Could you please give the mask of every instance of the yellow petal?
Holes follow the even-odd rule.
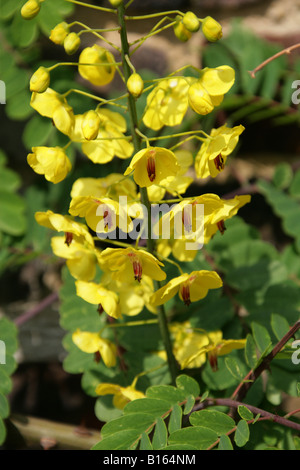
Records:
[[[175,296],[179,289],[180,285],[181,284],[188,279],[189,275],[187,274],[182,274],[181,276],[174,278],[171,280],[164,286],[159,289],[152,295],[150,300],[153,305],[156,306],[161,305],[165,303],[173,297]]]
[[[78,328],[72,335],[72,339],[76,346],[84,352],[89,353],[93,353],[99,350],[99,337],[98,333],[94,333],[81,331]]]

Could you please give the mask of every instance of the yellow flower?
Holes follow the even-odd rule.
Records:
[[[97,386],[95,391],[97,395],[101,396],[106,395],[113,395],[113,405],[119,409],[123,409],[128,402],[145,397],[144,393],[135,389],[136,378],[131,385],[127,387],[123,387],[119,385],[110,383],[102,383]]]
[[[143,123],[148,127],[154,130],[158,130],[165,126],[175,126],[180,124],[188,109],[188,91],[190,83],[190,79],[181,77],[161,80],[157,86],[150,92],[147,98],[147,105],[145,113],[143,117]]]
[[[79,57],[79,63],[78,70],[81,76],[93,84],[97,86],[105,85],[109,83],[113,80],[115,73],[116,69],[114,63],[114,58],[112,54],[104,48],[96,44],[91,47],[86,47],[81,53]]]
[[[108,315],[116,319],[121,317],[121,312],[119,306],[119,302],[118,295],[114,292],[105,288],[102,284],[98,284],[94,282],[87,282],[80,280],[75,281],[76,288],[76,292],[78,296],[82,298],[89,303],[94,305],[98,305],[98,309],[99,313],[105,312]]]
[[[151,297],[151,301],[154,306],[164,304],[178,293],[181,300],[188,306],[191,302],[195,302],[205,297],[208,293],[209,289],[215,289],[221,287],[223,284],[219,275],[215,271],[202,270],[198,271],[194,271],[189,274],[185,273],[171,280],[164,286],[155,292]]]
[[[89,232],[87,226],[81,223],[75,221],[69,216],[59,214],[49,210],[46,212],[35,212],[35,218],[38,223],[43,226],[59,232],[64,232],[66,236],[65,243],[69,246],[73,240],[74,240],[80,243],[86,242],[92,246],[94,246],[93,238]]]
[[[101,252],[101,262],[103,265],[103,269],[110,271],[112,279],[125,282],[134,279],[140,282],[143,275],[149,276],[151,279],[163,281],[166,277],[165,272],[159,267],[164,265],[151,254],[143,250],[137,250],[130,247],[128,248],[107,248]]]
[[[57,236],[59,237],[52,237],[51,242],[51,246],[53,253],[57,256],[66,260],[66,264],[72,276],[76,279],[86,281],[90,281],[94,279],[96,274],[96,269],[99,264],[100,251],[91,245],[74,240],[70,243],[65,243],[68,238]]]
[[[51,118],[55,126],[59,131],[68,136],[73,130],[75,124],[75,120],[73,111],[72,107],[68,104],[66,99],[58,93],[49,87],[43,94],[33,93],[32,94],[31,100],[30,104],[32,108],[36,110],[40,115]]]
[[[40,5],[40,1],[38,0],[29,0],[22,6],[21,11],[21,16],[25,19],[29,19],[27,20],[34,18],[39,12],[41,7]]]
[[[192,177],[185,175],[185,174],[189,168],[193,163],[193,156],[191,152],[186,150],[178,150],[174,152],[177,159],[177,162],[179,166],[179,170],[176,176],[169,176],[162,180],[159,185],[152,185],[147,188],[148,197],[150,201],[161,201],[167,192],[173,196],[180,194],[184,194],[189,186],[194,180]]]
[[[128,200],[137,200],[137,192],[135,182],[128,178],[124,178],[123,174],[115,173],[110,173],[108,176],[101,178],[83,177],[76,180],[73,185],[71,191],[71,197],[74,198],[78,196],[93,196],[97,198],[108,197],[118,202],[120,196],[127,196]]]
[[[116,361],[117,349],[115,345],[111,341],[107,339],[101,338],[99,334],[91,332],[83,331],[77,329],[72,335],[72,339],[74,343],[78,348],[84,352],[89,353],[94,353],[97,359],[100,356],[106,366],[110,368],[116,366]]]
[[[208,344],[208,339],[207,334],[198,331],[192,327],[189,321],[181,323],[171,323],[169,327],[173,340],[173,352],[177,361],[182,368],[200,368],[206,361],[206,357],[205,353],[199,355],[194,358],[197,351],[204,346]]]
[[[39,93],[43,93],[46,91],[49,86],[50,82],[50,76],[49,72],[45,67],[41,66],[36,71],[31,77],[30,80],[30,91],[32,92]]]
[[[235,80],[235,70],[229,66],[225,65],[214,68],[209,68],[207,67],[202,70],[199,79],[194,81],[190,86],[188,92],[188,99],[190,107],[197,113],[201,115],[205,115],[209,113],[223,101],[224,96],[230,89],[233,85]]]
[[[47,180],[55,184],[65,179],[67,175],[71,170],[72,166],[68,158],[63,149],[59,147],[45,147],[41,146],[39,147],[33,147],[32,150],[33,153],[28,154],[27,159],[28,163],[36,173],[44,175]]]
[[[175,176],[180,169],[175,154],[171,151],[167,149],[158,147],[148,147],[141,150],[134,155],[129,165],[124,174],[126,176],[133,172],[133,177],[137,185],[141,187],[147,187],[153,184],[159,184],[164,179],[170,176]]]
[[[203,19],[202,24],[202,31],[204,35],[208,41],[213,42],[217,41],[222,38],[223,33],[222,32],[222,28],[221,26],[216,20],[209,16],[208,16]]]
[[[51,32],[49,38],[52,42],[58,45],[62,45],[69,32],[69,26],[66,22],[62,22],[58,24],[51,30]]]
[[[120,282],[122,281],[113,280],[110,273],[106,271],[101,278],[101,285],[105,286],[108,289],[117,293],[119,298],[119,305],[121,313],[128,316],[133,316],[137,315],[146,307],[151,312],[155,314],[157,309],[150,304],[150,297],[154,290],[153,282],[150,277],[143,275],[140,282],[136,283],[134,279]]]
[[[99,129],[97,134],[93,141],[86,141],[86,138],[83,132],[83,125],[84,115],[75,115],[75,124],[73,129],[69,136],[72,141],[82,143],[81,147],[84,154],[92,161],[100,164],[109,162],[116,156],[122,159],[127,159],[133,154],[133,145],[125,138],[124,133],[126,130],[126,122],[123,116],[116,112],[100,108],[102,109],[96,111],[99,117]]]
[[[182,369],[188,366],[193,362],[204,355],[206,355],[209,361],[211,367],[213,371],[218,371],[218,356],[222,356],[228,354],[234,350],[239,349],[243,349],[246,343],[246,339],[237,339],[239,340],[231,339],[223,339],[222,331],[217,330],[212,332],[207,333],[207,341],[206,345],[200,345],[196,348],[194,353],[182,363]]]
[[[78,196],[72,198],[68,212],[73,216],[85,218],[87,224],[97,235],[110,233],[116,230],[116,227],[120,227],[124,232],[128,232],[131,226],[132,222],[126,211],[126,209],[116,201],[110,198],[105,197],[83,196]]]
[[[245,128],[241,125],[230,128],[224,125],[216,129],[212,129],[210,135],[201,146],[201,147],[195,158],[195,170],[198,178],[215,177],[224,169],[228,155],[232,153],[238,143],[239,137]]]

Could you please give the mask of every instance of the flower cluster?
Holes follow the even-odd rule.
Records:
[[[194,69],[195,74],[176,72],[146,84],[131,63],[122,16],[124,8],[123,2],[119,0],[117,10],[123,47],[114,46],[122,57],[122,63],[117,62],[102,33],[78,22],[69,24],[63,22],[53,27],[50,36],[52,42],[63,47],[68,55],[74,54],[81,48],[77,62],[73,62],[85,83],[93,88],[111,83],[117,73],[126,87],[127,106],[122,105],[115,99],[107,100],[91,93],[85,93],[95,99],[95,107],[79,115],[67,100],[70,93],[86,94],[81,90],[71,89],[62,94],[51,88],[51,71],[60,64],[47,68],[41,67],[30,77],[31,107],[41,115],[52,120],[54,126],[67,140],[65,147],[36,146],[28,155],[27,160],[32,169],[54,185],[72,176],[72,167],[68,154],[69,145],[75,145],[93,165],[93,176],[77,178],[72,184],[68,214],[62,215],[49,211],[36,213],[36,221],[41,225],[59,233],[50,239],[54,255],[66,260],[66,264],[74,280],[77,295],[95,307],[101,315],[106,314],[111,328],[126,316],[134,317],[145,310],[160,318],[159,324],[166,323],[165,305],[172,298],[178,296],[184,308],[205,298],[212,289],[222,289],[222,276],[214,270],[194,269],[184,273],[178,264],[179,276],[168,279],[166,268],[167,262],[193,261],[201,245],[195,245],[201,233],[202,245],[207,244],[217,232],[224,233],[226,220],[234,216],[251,199],[248,195],[225,199],[213,194],[200,194],[194,197],[184,195],[195,178],[214,178],[223,171],[245,128],[241,125],[231,128],[225,125],[206,133],[202,130],[172,135],[181,138],[180,143],[168,148],[160,145],[159,132],[162,128],[180,126],[187,114],[205,116],[219,106],[235,82],[235,70],[226,64],[214,68]],[[170,332],[174,340],[173,351],[167,350],[168,361],[173,353],[181,367],[200,367],[207,359],[216,370],[216,356],[244,346],[244,340],[223,340],[221,332],[189,333],[187,324],[170,325]],[[222,36],[222,27],[211,16],[201,19],[191,12],[179,15],[177,11],[174,19],[167,19],[177,38],[184,42],[200,30],[208,41],[218,41]],[[110,368],[118,366],[117,346],[101,332],[81,331],[78,327],[72,336],[74,344],[87,354],[92,354]],[[97,395],[113,394],[115,407],[122,407],[129,400],[142,397],[143,393],[135,390],[135,380],[128,388],[114,384],[100,384],[96,390]],[[151,207],[166,203],[168,194],[174,198],[172,207],[152,225]],[[28,19],[38,14],[41,1],[29,1],[22,7],[22,15]],[[102,176],[101,165],[107,164],[114,159],[119,159],[120,172]],[[85,31],[97,37],[97,42],[82,49],[80,37]],[[136,101],[145,92],[147,96],[142,115],[137,117]],[[194,153],[183,144],[193,138],[201,144]],[[139,122],[150,131],[151,138],[140,131]],[[149,35],[158,34],[161,26],[158,22]],[[131,117],[128,130],[125,112]],[[137,232],[137,221],[144,229]],[[146,40],[146,36],[140,39],[140,45]],[[73,31],[78,25],[81,31]]]

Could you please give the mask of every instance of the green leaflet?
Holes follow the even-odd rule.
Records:
[[[4,421],[9,415],[9,403],[7,397],[12,388],[12,382],[10,377],[15,370],[17,365],[14,356],[18,346],[17,335],[17,329],[13,323],[5,317],[1,317],[0,320],[0,445],[5,441],[6,435],[6,427]]]

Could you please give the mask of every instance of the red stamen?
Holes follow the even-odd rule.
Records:
[[[190,297],[190,289],[188,284],[184,284],[181,288],[181,295],[185,305],[188,306],[189,306],[191,302]]]
[[[134,275],[134,279],[140,282],[142,277],[142,267],[141,263],[137,260],[133,261],[133,267]]]
[[[225,220],[220,220],[222,221],[217,222],[217,225],[219,230],[222,235],[223,235],[226,229],[226,227],[224,221]]]
[[[208,359],[211,367],[214,372],[216,372],[218,369],[218,356],[216,351],[210,351],[208,354]]]
[[[215,156],[214,162],[217,170],[219,171],[223,170],[225,166],[223,156],[222,158],[221,152],[216,158]]]
[[[65,232],[65,244],[67,244],[67,246],[71,246],[70,245],[73,239],[73,234],[69,232]]]
[[[140,282],[142,277],[142,265],[138,257],[135,253],[128,253],[129,258],[132,263],[133,267],[134,277],[135,280],[139,280],[137,281]]]
[[[148,176],[151,182],[153,182],[156,176],[155,158],[152,153],[149,152],[149,155],[147,161],[147,170]]]
[[[103,219],[105,222],[105,229],[110,229],[112,225],[112,221],[111,214],[109,208],[107,208],[106,210],[105,208],[103,215]]]
[[[104,312],[104,308],[103,308],[102,304],[99,304],[97,310],[97,311],[99,314],[100,315]]]
[[[183,208],[182,217],[182,222],[184,226],[185,230],[185,231],[190,232],[192,228],[192,223],[190,215],[191,215],[189,210],[188,212],[184,209]]]
[[[94,361],[97,363],[99,363],[101,359],[101,355],[99,351],[96,351],[94,354]]]

